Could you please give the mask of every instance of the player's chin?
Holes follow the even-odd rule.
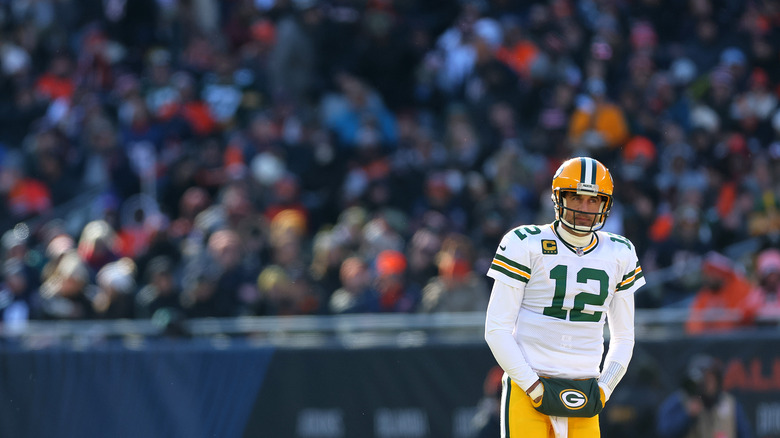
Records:
[[[594,220],[589,218],[585,218],[579,219],[579,218],[575,220],[574,224],[579,228],[579,227],[583,227],[588,228],[593,226],[594,224]]]

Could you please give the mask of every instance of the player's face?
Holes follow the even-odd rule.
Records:
[[[564,214],[566,221],[579,227],[590,227],[595,224],[597,217],[596,213],[601,213],[602,201],[598,196],[579,194],[572,192],[564,192],[564,197],[566,209],[564,209]]]

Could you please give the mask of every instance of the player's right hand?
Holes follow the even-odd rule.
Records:
[[[532,400],[533,405],[536,407],[540,405],[543,397],[544,390],[544,386],[540,379],[537,379],[537,381],[529,387],[526,393]]]

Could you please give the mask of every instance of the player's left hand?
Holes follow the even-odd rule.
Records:
[[[606,398],[606,395],[602,387],[599,384],[599,388],[600,398],[602,405],[602,409],[605,405],[607,400]]]

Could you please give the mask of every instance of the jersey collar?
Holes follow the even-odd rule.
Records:
[[[598,233],[593,232],[593,238],[590,243],[586,246],[581,248],[574,246],[570,244],[557,232],[558,219],[550,225],[553,232],[556,236],[564,245],[566,247],[576,255],[581,256],[585,255],[593,251],[597,247],[599,240]]]

